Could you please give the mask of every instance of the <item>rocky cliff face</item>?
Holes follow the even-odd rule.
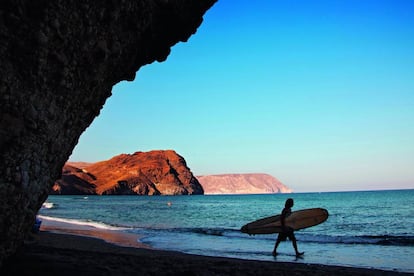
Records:
[[[75,163],[69,163],[64,166],[62,178],[57,181],[52,189],[51,194],[80,194],[119,195],[132,194],[143,195],[176,195],[203,194],[203,189],[198,181],[193,175],[187,166],[184,158],[172,150],[164,151],[141,152],[137,152],[133,154],[123,154],[116,156],[109,160],[87,165],[83,165],[82,168],[77,168]]]
[[[89,173],[84,169],[83,169],[74,165],[65,164],[62,171],[62,175],[60,179],[56,181],[51,190],[50,194],[76,195],[96,195],[96,185],[92,182],[97,179],[95,176]]]
[[[223,174],[219,175],[215,175],[197,176],[197,178],[203,187],[205,194],[255,194],[278,193],[290,193],[293,191],[279,181],[279,180],[272,176],[267,174]]]
[[[154,61],[164,61],[170,52],[170,47],[180,41],[186,41],[201,23],[203,14],[217,0],[139,0],[100,1],[90,0],[75,1],[57,0],[52,1],[12,0],[1,0],[0,5],[0,55],[2,59],[0,65],[0,209],[0,266],[4,257],[11,254],[23,243],[24,237],[31,228],[36,214],[56,179],[60,178],[62,167],[70,155],[81,134],[98,114],[106,100],[111,94],[112,86],[121,80],[133,80],[139,67]]]

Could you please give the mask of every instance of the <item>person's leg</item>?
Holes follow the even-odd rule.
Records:
[[[289,237],[292,242],[292,244],[296,254],[296,256],[300,256],[304,254],[304,252],[299,252],[298,250],[297,243],[294,233],[292,232],[290,236],[291,237]]]
[[[272,253],[273,256],[276,256],[277,254],[277,248],[280,243],[282,239],[281,234],[279,234],[277,239],[275,243],[274,249]]]

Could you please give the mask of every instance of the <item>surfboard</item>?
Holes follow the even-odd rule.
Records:
[[[329,215],[327,210],[322,208],[311,208],[309,209],[305,209],[292,212],[285,220],[285,225],[290,227],[295,230],[299,230],[317,225],[326,221]],[[241,232],[249,234],[270,234],[283,232],[282,231],[281,223],[279,214],[274,216],[267,217],[248,223],[241,228]]]

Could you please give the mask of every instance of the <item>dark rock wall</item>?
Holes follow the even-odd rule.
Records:
[[[170,51],[170,47],[179,41],[186,41],[201,23],[204,13],[216,0],[140,0],[119,0],[115,1],[75,0],[0,0],[0,9],[0,160],[0,263],[21,245],[34,220],[36,213],[41,206],[55,180],[60,177],[62,167],[70,155],[81,134],[99,113],[106,100],[111,94],[112,86],[121,80],[134,80],[136,71],[143,65],[165,60]]]

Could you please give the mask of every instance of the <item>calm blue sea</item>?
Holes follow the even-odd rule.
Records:
[[[172,250],[195,254],[284,262],[312,263],[361,267],[414,272],[414,190],[398,190],[392,191],[342,192],[251,195],[160,196],[50,196],[38,214],[51,219],[59,218],[71,223],[90,225],[101,228],[135,233],[140,237],[139,241],[157,249]],[[294,198],[295,202],[294,210],[318,207],[327,209],[330,215],[327,221],[317,226],[301,230],[296,232],[300,251],[305,251],[304,258],[296,258],[290,241],[282,242],[278,250],[279,254],[275,259],[271,254],[277,234],[250,236],[239,231],[241,226],[256,219],[280,213],[288,196]]]

